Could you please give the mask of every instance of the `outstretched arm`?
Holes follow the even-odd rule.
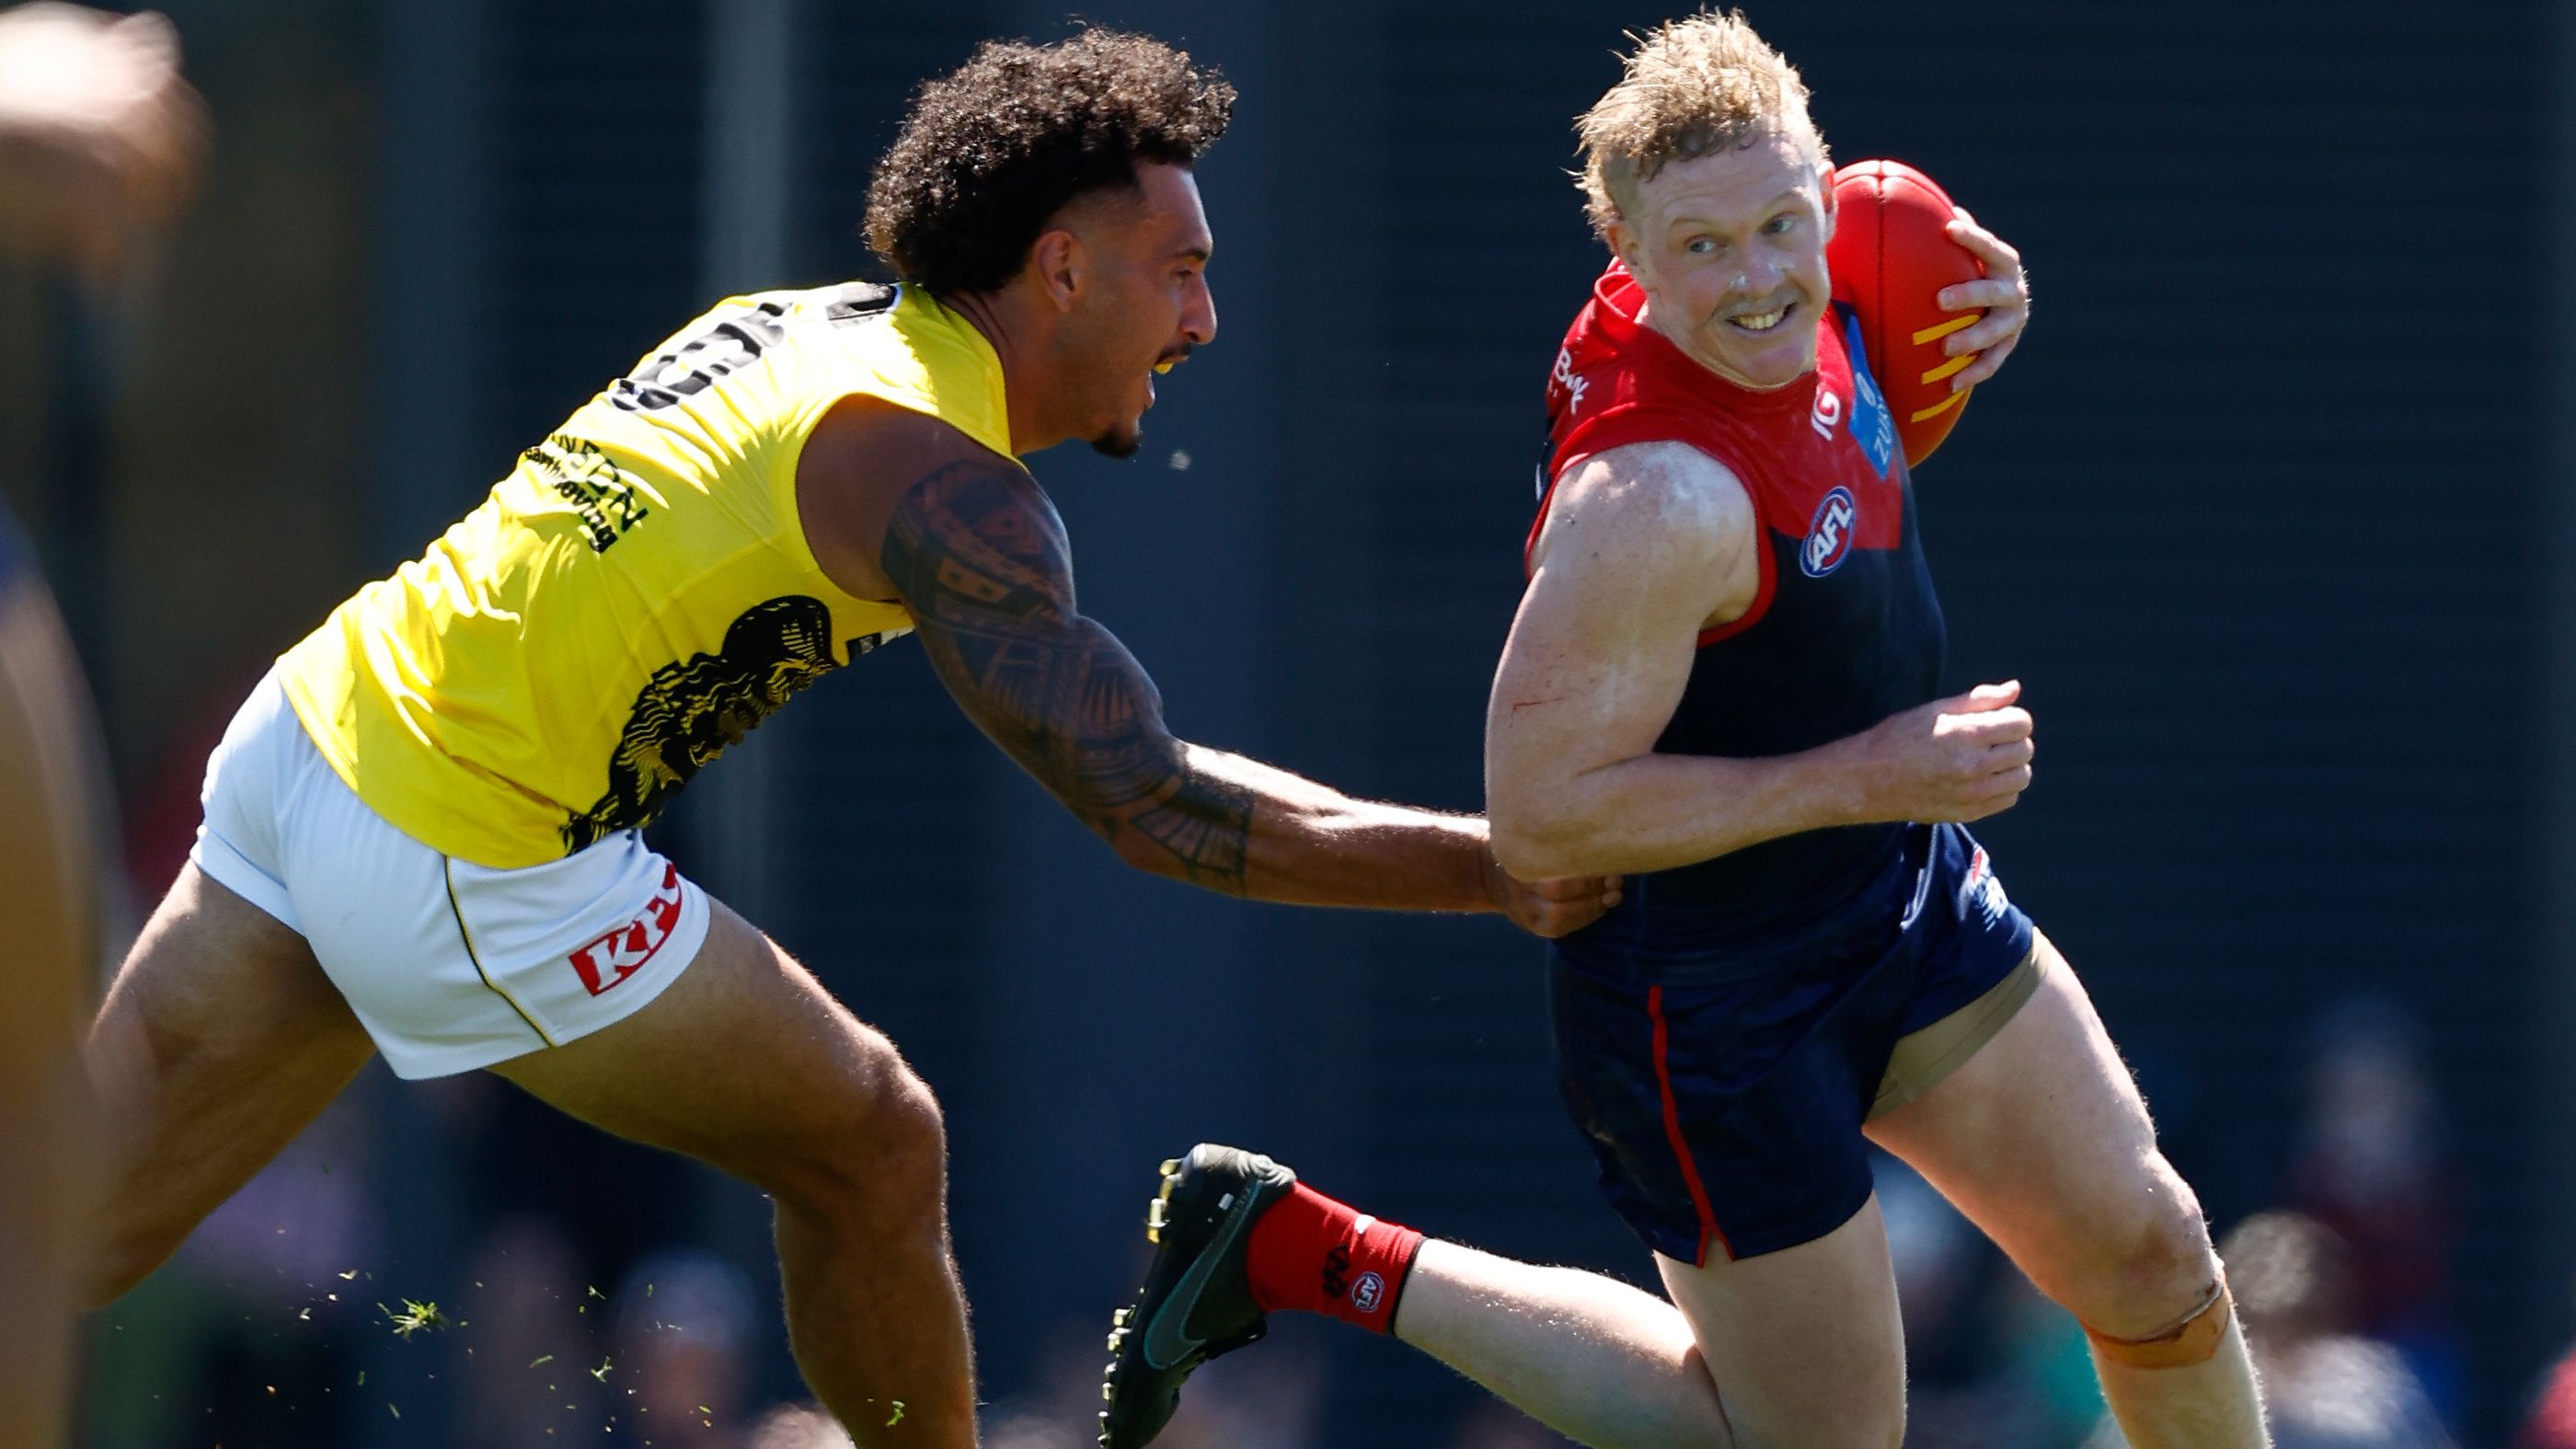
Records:
[[[1235,755],[1179,741],[1165,726],[1159,692],[1125,646],[1077,608],[1065,535],[1053,507],[1021,468],[984,454],[945,462],[904,490],[888,519],[879,563],[910,611],[935,670],[970,718],[1127,862],[1143,869],[1235,895],[1308,904],[1452,911],[1505,910],[1529,929],[1557,935],[1597,916],[1612,882],[1566,882],[1540,892],[1512,881],[1491,861],[1483,820],[1356,800],[1322,785]]]

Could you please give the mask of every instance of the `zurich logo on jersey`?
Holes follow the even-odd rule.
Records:
[[[1853,376],[1854,402],[1850,432],[1881,478],[1886,478],[1896,452],[1896,435],[1891,412],[1884,396],[1868,370],[1857,314],[1847,317],[1847,348]]]
[[[1824,496],[1814,514],[1800,551],[1801,572],[1812,578],[1823,578],[1835,570],[1849,554],[1853,545],[1857,510],[1855,497],[1847,488],[1837,486]]]

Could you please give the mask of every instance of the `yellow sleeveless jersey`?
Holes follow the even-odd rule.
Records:
[[[915,289],[857,284],[732,298],[702,316],[571,416],[418,560],[361,590],[279,661],[279,677],[302,723],[337,774],[389,823],[443,853],[496,869],[539,864],[653,819],[695,772],[817,677],[911,628],[901,605],[850,597],[825,578],[805,542],[794,497],[797,462],[811,429],[840,398],[863,393],[939,418],[1000,455],[1011,457],[1000,360],[968,321]]]

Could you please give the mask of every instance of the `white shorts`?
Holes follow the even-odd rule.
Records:
[[[272,672],[241,707],[209,762],[202,798],[204,817],[189,857],[205,874],[302,935],[398,1076],[423,1079],[477,1069],[600,1031],[651,1003],[695,958],[707,933],[710,904],[703,891],[631,831],[614,834],[562,860],[501,871],[450,858],[397,830],[348,788],[314,747]]]

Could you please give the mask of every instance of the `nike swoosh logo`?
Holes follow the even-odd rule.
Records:
[[[1221,1259],[1255,1215],[1252,1210],[1265,1184],[1248,1184],[1236,1209],[1209,1247],[1202,1252],[1147,1326],[1142,1349],[1146,1365],[1157,1371],[1167,1371],[1204,1346],[1206,1340],[1190,1334],[1185,1327],[1188,1314]]]

